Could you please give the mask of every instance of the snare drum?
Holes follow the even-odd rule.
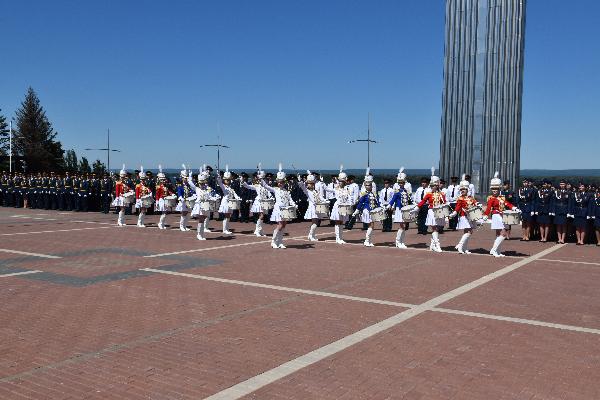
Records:
[[[450,214],[450,208],[448,204],[441,204],[443,205],[435,206],[432,208],[434,216],[437,219],[442,219],[448,217]]]
[[[264,199],[260,200],[260,207],[263,212],[267,212],[272,209],[274,208],[275,200],[275,199],[270,198],[268,199]]]
[[[166,207],[176,207],[177,203],[177,196],[175,195],[171,195],[164,197],[164,202]]]
[[[191,210],[194,206],[196,201],[196,197],[194,194],[193,196],[189,197],[184,200],[187,207],[187,208]]]
[[[316,213],[319,214],[325,214],[325,215],[329,213],[329,203],[316,203],[315,205]]]
[[[507,225],[519,225],[521,222],[521,212],[517,211],[509,210],[504,210],[502,214],[502,219],[504,224]]]
[[[240,208],[241,200],[239,199],[228,199],[228,208],[231,210],[239,210]]]
[[[203,211],[216,211],[213,209],[213,205],[214,203],[210,200],[205,200],[200,203],[200,209]]]
[[[135,193],[134,191],[130,191],[126,193],[122,194],[124,202],[130,204],[135,202]]]
[[[351,205],[344,205],[340,204],[339,206],[338,204],[338,214],[341,216],[348,216],[352,214],[353,212],[353,206]]]
[[[151,193],[140,198],[141,206],[141,207],[146,208],[150,208],[154,202],[154,198],[153,200]]]
[[[281,207],[280,210],[280,215],[282,220],[286,221],[290,221],[296,219],[297,215],[297,211],[295,207],[291,206],[287,206],[289,207]]]
[[[376,222],[383,221],[386,217],[385,211],[383,208],[379,207],[370,211],[370,216],[372,220],[372,221]]]
[[[482,219],[484,214],[483,213],[482,207],[479,205],[475,205],[471,207],[470,207],[465,211],[465,215],[467,219],[471,222],[475,222],[480,220]]]
[[[404,222],[414,222],[417,220],[418,214],[419,211],[415,205],[408,205],[401,208],[402,218]]]

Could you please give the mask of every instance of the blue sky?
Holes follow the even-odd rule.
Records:
[[[346,141],[366,135],[367,113],[371,113],[373,137],[382,142],[372,147],[372,165],[378,168],[425,168],[438,163],[439,149],[444,31],[444,0],[366,1],[144,1],[5,1],[1,14],[0,108],[5,116],[12,116],[30,85],[36,90],[66,149],[73,148],[81,155],[104,160],[105,153],[82,151],[87,147],[104,147],[106,129],[111,128],[113,145],[123,151],[110,157],[113,169],[122,163],[154,169],[158,163],[175,168],[184,161],[197,168],[203,163],[215,164],[216,152],[198,146],[216,142],[219,130],[223,143],[232,146],[222,154],[222,163],[228,162],[232,169],[253,167],[259,161],[269,168],[280,162],[300,168],[334,168],[342,162],[349,167],[363,167],[366,162],[366,147]],[[522,168],[597,168],[600,98],[600,1],[528,0],[522,134]]]

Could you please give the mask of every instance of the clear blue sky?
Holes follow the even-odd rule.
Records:
[[[219,124],[223,142],[231,146],[221,158],[233,168],[253,167],[260,160],[266,167],[275,167],[278,161],[301,168],[334,168],[341,162],[350,167],[364,167],[366,149],[360,144],[347,144],[348,139],[366,136],[367,112],[371,112],[373,137],[382,142],[372,148],[372,164],[379,168],[426,168],[438,162],[443,71],[444,9],[443,0],[337,1],[86,1],[4,1],[0,15],[0,107],[4,116],[12,116],[30,85],[36,90],[66,149],[73,148],[81,155],[104,160],[105,153],[82,151],[87,147],[104,147],[106,128],[111,127],[113,145],[124,152],[112,155],[113,168],[125,161],[132,169],[140,164],[153,169],[158,163],[177,168],[183,161],[197,167],[204,163],[215,164],[215,151],[198,148],[201,143],[215,143]],[[522,134],[522,168],[598,168],[600,92],[600,2],[593,0],[528,0]]]

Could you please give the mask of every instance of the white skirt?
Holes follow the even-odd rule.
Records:
[[[126,203],[123,197],[124,196],[119,196],[112,201],[111,205],[117,207],[125,207],[129,205],[129,203]]]
[[[175,211],[180,212],[184,212],[189,211],[189,209],[184,201],[180,200],[179,201],[175,209]]]
[[[434,215],[433,211],[430,207],[428,210],[426,221],[426,226],[439,226],[443,227],[445,224],[445,219],[443,218],[435,218]]]
[[[228,200],[226,196],[224,196],[221,200],[221,202],[218,211],[220,213],[227,214],[232,212],[232,211],[229,207]]]
[[[257,198],[255,198],[250,209],[250,212],[257,215],[263,212],[262,208],[261,210],[261,205],[260,201],[257,196]]]
[[[340,221],[344,223],[348,221],[349,220],[349,216],[343,216],[339,215],[338,208],[338,203],[336,202],[332,208],[331,214],[329,219],[333,221]]]
[[[170,209],[171,208],[166,206],[164,198],[161,198],[155,202],[155,211],[160,212],[166,212],[170,210]]]
[[[367,224],[372,222],[372,219],[370,215],[370,211],[369,210],[365,208],[361,213],[360,217],[362,223],[367,223]]]
[[[474,227],[472,223],[465,217],[467,216],[460,216],[458,222],[456,229],[473,229]]]
[[[135,206],[136,209],[138,209],[142,208],[141,201],[141,199],[136,199]]]
[[[505,226],[504,226],[501,214],[492,214],[491,225],[491,229],[495,230],[500,229],[505,229]]]
[[[272,213],[270,219],[271,222],[278,222],[282,221],[280,209],[278,205],[275,205],[274,210],[273,208]]]
[[[393,222],[398,223],[404,223],[402,213],[400,208],[396,208],[393,217]]]
[[[201,207],[201,203],[199,202],[195,202],[194,206],[191,212],[191,216],[193,217],[202,216],[206,216],[210,214],[210,211],[202,210]]]
[[[307,210],[304,215],[304,219],[306,220],[319,219],[327,219],[329,215],[325,214],[319,214],[316,212],[316,208],[314,204],[310,202],[309,202]]]

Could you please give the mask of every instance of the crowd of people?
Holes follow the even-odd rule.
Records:
[[[126,214],[138,213],[137,227],[145,227],[145,216],[149,213],[160,213],[158,228],[165,229],[167,216],[172,213],[179,213],[179,230],[188,232],[190,217],[198,220],[196,235],[199,240],[206,240],[205,232],[209,231],[209,221],[214,218],[222,221],[222,233],[230,236],[229,223],[235,221],[255,223],[254,235],[265,236],[265,224],[275,224],[271,243],[273,248],[285,248],[283,237],[287,223],[306,220],[311,222],[307,236],[309,241],[317,241],[316,231],[325,219],[334,227],[337,244],[344,244],[344,230],[352,229],[357,222],[362,223],[365,234],[364,246],[373,247],[372,236],[376,226],[389,233],[397,223],[396,247],[406,249],[405,236],[411,222],[417,224],[417,234],[431,235],[430,250],[441,253],[440,235],[447,229],[463,231],[463,235],[455,248],[461,254],[469,254],[469,240],[476,227],[487,222],[497,235],[489,253],[501,258],[501,244],[510,236],[512,224],[522,225],[522,241],[538,239],[542,242],[554,240],[559,243],[574,241],[578,246],[593,242],[600,246],[600,192],[598,188],[580,183],[574,186],[562,179],[555,188],[548,179],[538,183],[524,179],[518,190],[512,190],[510,182],[500,180],[497,175],[490,181],[490,192],[481,205],[468,175],[450,177],[449,184],[435,175],[433,167],[431,176],[421,178],[419,185],[414,191],[402,167],[394,180],[385,179],[382,187],[378,188],[369,169],[359,186],[355,176],[346,174],[341,166],[339,173],[326,177],[311,171],[301,174],[286,174],[280,166],[277,173],[267,173],[260,167],[250,176],[244,172],[239,175],[227,168],[216,173],[207,165],[196,174],[184,167],[176,178],[169,180],[160,167],[157,176],[141,167],[132,174],[124,168],[116,175],[38,173],[29,175],[3,172],[0,178],[0,204],[5,207],[87,212],[92,211],[107,213],[113,210],[118,214],[117,225],[124,226]]]

